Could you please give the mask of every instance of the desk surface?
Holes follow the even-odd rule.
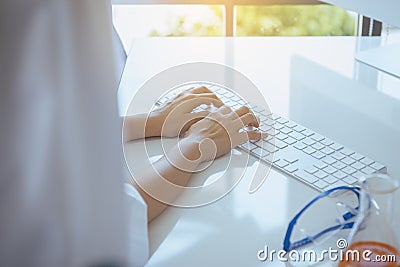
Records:
[[[328,37],[250,38],[151,38],[134,41],[121,82],[119,90],[119,97],[121,113],[125,111],[133,95],[144,82],[161,71],[178,64],[202,61],[224,64],[232,67],[244,74],[255,84],[267,99],[273,112],[292,118],[304,120],[298,123],[315,125],[315,129],[335,140],[345,141],[347,145],[363,153],[386,164],[393,175],[400,175],[396,162],[397,147],[380,150],[357,142],[360,138],[350,133],[336,132],[334,128],[314,120],[308,121],[298,114],[303,112],[302,102],[293,98],[293,88],[302,85],[301,74],[308,79],[315,76],[315,80],[325,81],[323,75],[334,80],[338,77],[343,77],[350,82],[356,82],[363,88],[384,95],[384,101],[393,101],[395,107],[400,100],[398,87],[399,81],[354,60],[355,53],[360,50],[381,45],[381,40],[377,38],[362,39],[351,37]],[[256,253],[266,245],[271,249],[281,249],[284,235],[289,221],[317,192],[307,187],[299,182],[273,170],[263,185],[254,195],[247,192],[251,177],[245,176],[229,194],[213,204],[193,209],[170,208],[150,224],[149,231],[151,256],[148,266],[187,266],[190,261],[190,266],[249,266],[267,264],[258,260]],[[128,157],[134,158],[138,166],[148,163],[145,153],[139,157],[140,141],[127,144],[125,148]],[[195,175],[194,180],[210,176],[216,166],[212,166],[203,173]],[[268,262],[268,266],[285,266],[280,261]],[[293,59],[293,55],[298,55],[312,63],[303,64],[303,59],[299,60]],[[151,154],[155,157],[161,153],[155,145]],[[249,163],[249,168],[257,168],[258,161]],[[381,145],[398,144],[395,139]],[[386,126],[397,121],[384,121]],[[156,144],[158,140],[150,140],[150,145]],[[313,113],[315,110],[310,109],[303,114]],[[393,114],[400,115],[399,110],[393,110]],[[237,157],[241,157],[240,152],[235,151]],[[398,208],[395,217],[400,218]],[[355,104],[360,99],[353,99]]]

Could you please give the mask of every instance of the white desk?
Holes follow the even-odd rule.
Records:
[[[253,266],[257,265],[284,266],[281,262],[259,262],[256,253],[266,245],[271,249],[281,249],[284,236],[288,222],[317,192],[307,187],[294,179],[287,177],[273,170],[263,185],[254,195],[247,192],[251,177],[244,177],[236,187],[224,198],[212,204],[199,208],[190,209],[170,208],[152,223],[149,228],[151,257],[147,266]],[[122,114],[133,95],[145,81],[166,68],[188,62],[204,61],[224,64],[233,67],[247,76],[256,84],[267,99],[273,112],[289,117],[294,117],[291,112],[290,91],[291,84],[290,68],[291,56],[297,54],[316,62],[352,80],[357,80],[369,90],[379,90],[396,98],[400,94],[389,85],[399,85],[398,81],[389,78],[389,83],[378,82],[383,75],[371,68],[354,62],[354,53],[360,49],[379,45],[380,39],[360,39],[349,37],[321,37],[263,38],[151,38],[134,41],[121,82],[119,92],[121,110]],[[392,155],[386,163],[394,175],[400,175],[400,171],[390,159],[396,156],[397,151],[376,151],[365,149],[375,159],[388,159],[387,154]],[[126,153],[139,166],[148,163],[147,158],[139,155],[140,141],[126,145]],[[358,136],[348,136],[347,142],[357,147]],[[213,172],[212,167],[202,174],[192,180],[203,179]],[[250,168],[255,168],[258,162],[250,162]],[[155,148],[151,155],[157,155],[161,152]],[[150,143],[156,147],[157,140],[151,140]],[[322,124],[315,127],[324,130]],[[316,79],[324,79],[316,74]],[[398,210],[396,216],[400,219]],[[308,122],[298,121],[303,124]]]

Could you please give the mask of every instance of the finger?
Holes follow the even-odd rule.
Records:
[[[251,140],[257,141],[258,140],[264,139],[269,136],[268,135],[268,134],[264,132],[254,131],[247,131],[249,132],[243,131],[245,132],[241,132],[240,135],[241,142],[245,142]]]
[[[191,117],[194,118],[203,118],[209,115],[210,113],[209,111],[205,110],[203,111],[195,112],[191,114]]]
[[[213,104],[214,106],[219,107],[223,105],[224,104],[220,98],[214,93],[211,92],[211,93],[192,94],[192,97],[195,98],[202,97],[215,99],[217,101],[213,102]]]
[[[232,110],[229,106],[225,105],[221,106],[218,110],[219,113],[224,115],[229,114],[233,111]]]
[[[204,118],[206,116],[202,116],[198,115],[192,117],[186,122],[185,123],[181,129],[180,132],[180,134],[185,133],[191,126]]]
[[[242,128],[246,126],[252,126],[259,127],[259,122],[256,116],[252,113],[248,113],[242,116],[238,119],[235,121],[239,121],[241,123],[241,127],[239,128]]]
[[[195,87],[193,86],[191,87],[186,89],[182,91],[173,98],[175,99],[179,99],[187,95],[192,93],[193,89],[195,89]]]
[[[235,110],[235,113],[240,117],[246,114],[251,112],[249,108],[247,106],[243,106],[239,108],[240,109]]]
[[[198,87],[191,90],[192,93],[197,94],[208,93],[212,93],[212,91],[206,87],[204,86],[200,86],[202,87]]]
[[[204,104],[206,105],[210,105],[212,104],[216,106],[220,106],[223,104],[222,103],[215,95],[211,94],[209,95],[203,95],[199,96],[193,95],[189,95],[184,99],[180,105],[179,105],[183,112],[187,113],[192,111],[195,108],[199,106]]]

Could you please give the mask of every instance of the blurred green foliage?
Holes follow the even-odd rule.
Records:
[[[356,19],[349,14],[346,10],[336,7],[327,5],[278,5],[274,6],[236,6],[236,36],[339,36],[354,35],[355,31]],[[224,11],[222,6],[214,6],[209,6],[212,16],[202,21],[194,22],[189,22],[185,16],[178,17],[170,26],[167,33],[160,33],[155,29],[149,34],[152,36],[220,36],[224,35]]]
[[[355,27],[355,19],[351,17],[347,11],[337,7],[326,5],[315,5],[311,6],[301,5],[282,6],[238,6],[236,12],[236,35],[239,36],[332,36],[337,35],[341,36],[348,35],[354,35]]]

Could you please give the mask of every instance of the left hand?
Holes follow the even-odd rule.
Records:
[[[205,87],[198,87],[200,88],[189,89],[182,92],[159,108],[151,112],[150,117],[156,121],[157,131],[161,137],[175,137],[185,132],[195,123],[208,115],[209,111],[192,112],[193,109],[203,104],[208,105],[212,105],[216,107],[219,107],[223,105],[222,101],[210,90]]]

